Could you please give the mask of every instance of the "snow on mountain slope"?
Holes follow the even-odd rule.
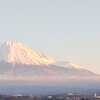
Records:
[[[42,64],[47,65],[52,63],[56,61],[55,60],[51,58],[39,53],[32,50],[26,46],[21,43],[19,43],[11,41],[7,41],[1,45],[0,48],[0,61],[2,61],[3,59],[3,61],[15,64],[19,64],[19,63],[23,64],[36,65],[41,65]]]
[[[83,68],[73,63],[61,61],[57,61],[53,63],[53,65],[57,65],[58,66],[67,68],[72,69],[77,69],[78,70],[83,69]]]
[[[48,57],[33,50],[29,48],[21,43],[9,41],[7,41],[0,46],[0,93],[4,94],[17,94],[29,94],[29,96],[32,92],[32,94],[39,93],[41,90],[41,93],[45,94],[50,92],[51,91],[58,94],[62,91],[66,91],[61,93],[63,93],[71,89],[75,90],[74,86],[79,92],[79,87],[86,88],[87,90],[88,87],[91,91],[91,87],[93,87],[93,86],[98,88],[100,83],[100,76],[97,75],[92,72],[78,66],[74,64],[69,62],[57,61],[52,58]],[[82,92],[81,89],[80,91]],[[86,87],[87,85],[87,88]]]
[[[39,78],[41,77],[45,77],[45,76],[49,78],[52,76],[53,77],[59,77],[63,78],[69,76],[90,76],[88,77],[97,75],[93,73],[72,63],[68,62],[65,62],[57,61],[54,59],[46,56],[31,49],[21,43],[17,42],[9,41],[7,41],[1,45],[0,48],[0,75],[2,78],[2,75],[6,77],[10,76],[11,77],[22,77],[26,78],[35,77]]]

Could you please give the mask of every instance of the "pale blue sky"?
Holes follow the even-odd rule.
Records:
[[[70,61],[80,65],[81,66],[97,73],[100,73],[100,0],[0,0],[0,43],[2,43],[7,40],[12,40],[21,42],[27,45],[33,49],[37,51],[41,52],[47,55],[56,58],[54,59]]]

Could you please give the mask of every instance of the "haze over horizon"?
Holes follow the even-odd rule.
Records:
[[[10,1],[4,0],[6,1],[0,1],[0,15],[1,13],[0,20],[0,43],[1,45],[4,41],[11,40],[21,42],[34,50],[38,51],[47,55],[54,58],[59,60],[70,61],[79,65],[94,72],[99,74],[100,72],[100,60],[99,62],[100,56],[100,46],[99,48],[100,42],[100,12],[100,1],[98,0],[83,0],[85,1],[79,0],[41,0],[16,0],[18,1],[12,0],[8,0]]]

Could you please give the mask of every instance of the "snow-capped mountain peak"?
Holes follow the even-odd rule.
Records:
[[[31,49],[19,42],[7,41],[3,43],[0,47],[0,73],[3,73],[0,75],[4,75],[8,77],[10,75],[11,77],[18,76],[22,77],[22,76],[26,75],[25,77],[25,79],[27,75],[27,77],[31,77],[32,75],[32,77],[37,76],[35,77],[46,76],[58,76],[56,77],[65,76],[63,77],[68,76],[95,76],[95,74],[78,66],[75,64],[69,62],[57,61],[54,59],[37,52]]]
[[[55,62],[55,60],[42,54],[35,51],[31,49],[19,42],[7,41],[3,43],[0,47],[0,61],[4,61],[9,63],[18,64],[22,64],[37,65],[42,65],[40,64],[46,65],[50,64],[54,62]]]

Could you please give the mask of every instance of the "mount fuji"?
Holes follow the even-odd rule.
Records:
[[[66,61],[58,61],[50,57],[46,56],[31,49],[21,43],[17,42],[9,41],[7,41],[0,45],[0,93],[5,94],[30,94],[34,95],[41,94],[58,93],[62,93],[75,91],[77,92],[81,91],[82,93],[82,90],[85,91],[89,90],[90,92],[92,86],[92,91],[96,90],[99,91],[100,91],[99,84],[100,86],[100,76],[79,66],[76,65],[76,64]],[[86,90],[83,89],[88,89]]]
[[[44,78],[44,77],[48,79],[52,77],[53,78],[57,79],[62,77],[65,78],[70,77],[68,76],[81,77],[90,77],[97,76],[96,74],[83,68],[76,65],[72,63],[65,61],[67,62],[62,61],[58,61],[50,57],[46,56],[43,54],[37,52],[29,48],[21,43],[17,42],[9,41],[7,41],[0,45],[0,78],[14,78],[31,79]]]

